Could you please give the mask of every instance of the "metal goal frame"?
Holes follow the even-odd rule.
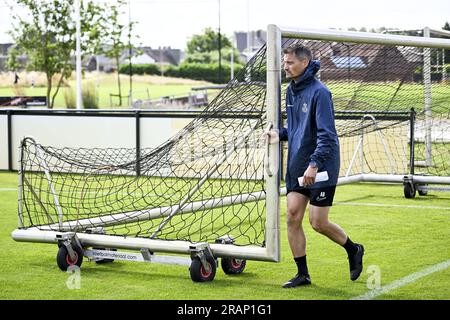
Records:
[[[186,241],[172,241],[143,238],[106,235],[99,232],[71,232],[60,220],[58,232],[51,229],[45,230],[35,227],[25,228],[22,222],[22,189],[19,187],[19,201],[18,205],[19,225],[17,229],[12,232],[12,238],[17,241],[47,243],[56,244],[67,247],[70,256],[76,254],[69,248],[76,243],[87,248],[115,248],[129,250],[140,250],[144,259],[139,259],[131,254],[129,260],[151,261],[154,252],[162,252],[189,255],[194,256],[199,255],[206,269],[204,254],[215,257],[254,260],[276,262],[280,262],[280,224],[279,197],[287,192],[285,188],[280,189],[281,161],[281,152],[280,143],[270,144],[266,143],[265,167],[266,171],[265,178],[266,190],[251,197],[260,200],[265,199],[266,213],[264,246],[260,247],[255,245],[243,246],[233,245],[232,241],[216,241],[216,243],[193,243]],[[450,49],[450,41],[444,39],[422,38],[407,36],[354,32],[330,30],[281,28],[275,25],[269,25],[267,29],[267,84],[266,101],[267,111],[266,118],[268,125],[276,128],[280,127],[281,119],[281,71],[282,37],[303,39],[345,41],[357,43],[412,46],[431,48],[441,48]],[[450,184],[450,177],[416,176],[413,172],[409,175],[388,175],[366,174],[360,174],[340,178],[338,184],[352,183],[364,181],[379,182],[393,182],[404,183],[406,179],[413,182],[440,184]],[[430,117],[430,87],[429,78],[425,76],[425,109]],[[226,201],[222,201],[222,205],[237,203],[235,197],[230,197]],[[196,210],[197,204],[193,203],[188,206],[189,210]],[[86,251],[86,256],[95,257],[95,252]],[[19,186],[23,184],[21,171],[19,171]],[[119,258],[119,255],[110,253],[109,258]],[[46,173],[50,185],[51,183],[50,173]],[[57,208],[57,194],[53,193]]]

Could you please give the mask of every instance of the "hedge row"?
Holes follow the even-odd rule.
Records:
[[[159,66],[158,66],[154,64],[142,64],[138,65],[132,65],[132,73],[134,74],[143,75],[145,74],[150,75],[159,75],[161,72]],[[122,64],[124,65],[120,65],[119,72],[119,73],[124,74],[129,74],[130,69],[128,64]]]
[[[185,78],[197,80],[202,80],[214,83],[227,83],[230,79],[231,66],[228,64],[221,64],[220,77],[219,76],[219,67],[218,63],[207,64],[195,63],[183,63],[178,66],[174,66],[164,67],[164,75],[172,77]],[[160,75],[161,73],[160,66],[155,64],[147,64],[143,65],[132,65],[132,73],[141,75],[145,74],[150,75]],[[120,65],[119,72],[123,74],[129,74],[129,65]],[[243,66],[235,63],[234,68],[234,73],[236,76],[243,67]]]

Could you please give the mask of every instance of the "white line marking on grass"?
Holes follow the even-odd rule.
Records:
[[[17,189],[15,188],[0,188],[0,191],[17,191]]]
[[[431,206],[411,205],[392,204],[388,204],[368,203],[363,203],[357,202],[359,203],[353,202],[335,202],[333,203],[340,205],[359,206],[363,206],[384,207],[396,207],[403,208],[424,209],[428,209],[449,210],[450,213],[450,207],[436,206]]]
[[[382,295],[391,291],[409,284],[414,282],[423,277],[430,275],[430,274],[444,270],[450,267],[450,260],[437,264],[415,273],[409,275],[380,288],[369,291],[362,295],[351,298],[350,300],[370,300],[378,296]]]

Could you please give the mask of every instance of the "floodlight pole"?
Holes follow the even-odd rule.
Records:
[[[82,96],[81,75],[81,45],[80,41],[81,33],[80,10],[80,2],[83,0],[75,0],[75,10],[76,32],[76,104],[77,110],[82,110]]]

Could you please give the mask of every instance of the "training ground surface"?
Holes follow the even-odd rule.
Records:
[[[66,283],[71,275],[60,271],[56,263],[57,245],[14,242],[9,234],[17,227],[17,173],[0,172],[0,299],[155,299],[174,300],[185,299],[226,300],[241,299],[264,300],[352,299],[450,299],[450,193],[431,191],[429,196],[404,199],[401,185],[382,185],[358,184],[338,187],[330,219],[341,226],[353,240],[364,244],[366,251],[363,273],[355,283],[349,280],[348,263],[344,249],[313,231],[305,216],[304,227],[308,242],[307,247],[308,265],[313,284],[307,287],[292,289],[282,289],[281,284],[291,278],[296,272],[287,241],[284,215],[285,209],[285,196],[281,200],[281,263],[275,263],[249,261],[243,274],[236,276],[225,275],[219,266],[214,281],[209,283],[192,283],[187,266],[177,266],[118,261],[111,264],[98,265],[85,259],[81,268],[80,289],[69,289]]]

